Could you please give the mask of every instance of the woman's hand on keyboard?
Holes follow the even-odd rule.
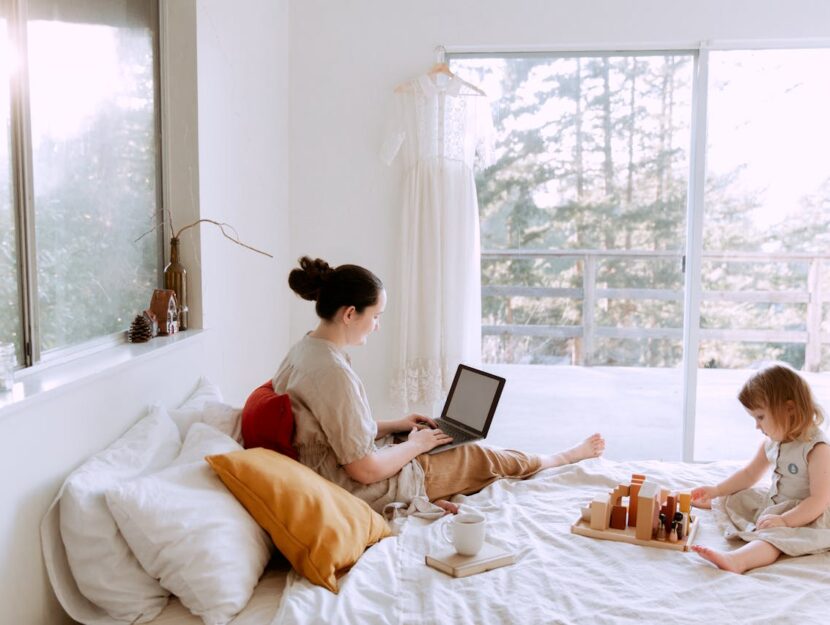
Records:
[[[429,428],[434,429],[438,427],[436,422],[432,418],[418,414],[411,414],[400,419],[400,431],[406,432],[413,428],[422,429]]]
[[[407,441],[412,442],[421,447],[422,453],[427,452],[438,446],[451,443],[453,439],[438,428],[427,428],[419,429],[417,425],[411,429]]]

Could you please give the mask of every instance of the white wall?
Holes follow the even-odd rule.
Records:
[[[218,0],[164,0],[171,23],[168,69],[175,73],[167,86],[179,92],[174,116],[165,127],[175,142],[167,183],[174,185],[168,198],[174,211],[226,221],[236,227],[242,240],[275,255],[274,260],[259,256],[232,243],[208,226],[197,237],[184,236],[183,247],[193,294],[202,291],[202,308],[197,311],[208,331],[182,344],[123,365],[103,375],[0,410],[0,624],[36,625],[69,622],[56,602],[45,576],[38,533],[41,520],[65,476],[85,458],[106,446],[141,416],[144,406],[153,401],[174,407],[192,391],[200,374],[206,374],[222,389],[227,401],[239,405],[250,391],[272,375],[288,345],[288,294],[277,286],[287,272],[289,224],[288,199],[288,1],[248,0],[231,3]],[[201,267],[192,264],[201,244]],[[198,125],[195,107],[198,87]]]
[[[377,417],[394,417],[388,398],[395,329],[394,314],[399,221],[396,170],[388,170],[376,157],[392,88],[399,82],[424,71],[432,64],[434,46],[475,46],[483,50],[510,47],[651,44],[682,45],[713,39],[777,39],[830,38],[830,3],[822,0],[699,0],[692,2],[667,2],[663,0],[526,0],[510,2],[502,0],[386,0],[348,0],[335,3],[324,0],[305,0],[292,4],[290,20],[291,48],[291,258],[306,254],[318,255],[333,263],[356,262],[374,270],[386,284],[390,297],[384,329],[362,349],[355,351],[353,361],[363,378]],[[291,318],[291,341],[314,325],[313,309],[309,303],[294,300]]]
[[[289,227],[288,181],[288,69],[289,47],[287,1],[253,0],[230,2],[223,0],[199,0],[197,14],[199,129],[199,192],[201,216],[234,225],[242,242],[274,255],[273,260],[237,245],[222,236],[217,227],[203,224],[201,233],[202,273],[211,278],[203,281],[204,327],[215,331],[208,334],[222,337],[208,345],[208,359],[229,401],[240,404],[250,392],[274,374],[287,348],[289,320],[288,295],[281,285],[288,271]]]

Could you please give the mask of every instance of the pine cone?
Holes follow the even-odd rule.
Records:
[[[147,342],[152,336],[152,329],[150,323],[144,315],[139,314],[134,319],[128,331],[127,336],[128,342],[135,343]]]

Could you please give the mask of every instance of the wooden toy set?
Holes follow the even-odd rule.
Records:
[[[688,552],[698,527],[698,518],[691,515],[691,492],[674,493],[660,487],[657,483],[646,481],[646,476],[633,473],[630,484],[620,484],[614,490],[594,498],[587,507],[582,509],[582,516],[571,528],[572,533],[590,537]]]

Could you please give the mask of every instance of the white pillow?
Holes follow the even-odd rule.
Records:
[[[105,501],[104,492],[115,485],[163,468],[175,459],[181,446],[178,430],[163,407],[154,406],[149,413],[107,448],[88,459],[66,479],[60,499],[60,530],[68,562],[80,592],[93,603],[99,606],[115,619],[132,623],[142,623],[154,619],[166,605],[168,594],[156,579],[147,574],[133,555],[118,529]]]
[[[242,450],[241,446],[229,437],[209,426],[197,422],[190,428],[181,452],[173,464],[160,472],[114,487],[107,492],[106,499],[122,533],[145,570],[158,579],[164,587],[179,597],[181,602],[208,625],[222,625],[228,622],[247,604],[269,559],[272,545],[267,535],[223,484],[204,460],[204,456]]]
[[[223,402],[223,397],[218,387],[214,385],[205,377],[201,377],[198,381],[197,386],[183,403],[179,407],[179,409],[185,410],[202,409],[207,402]]]
[[[200,408],[183,408],[170,410],[169,414],[178,427],[182,439],[185,439],[191,426],[195,423],[204,423],[218,430],[238,442],[242,443],[241,428],[241,410],[220,402],[208,400]]]

